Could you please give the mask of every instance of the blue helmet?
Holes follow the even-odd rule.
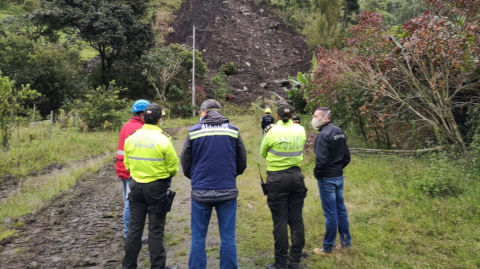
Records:
[[[134,113],[143,112],[148,105],[150,105],[150,102],[146,100],[142,99],[139,99],[133,104],[132,108],[132,112]]]

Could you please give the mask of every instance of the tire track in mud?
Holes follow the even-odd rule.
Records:
[[[18,236],[0,247],[0,267],[8,269],[31,268],[120,268],[124,253],[123,248],[123,222],[122,218],[123,210],[122,187],[115,174],[114,163],[108,163],[96,174],[88,173],[82,176],[72,188],[57,195],[36,213],[24,217],[25,228],[18,231]],[[164,244],[167,251],[167,266],[175,265],[179,268],[188,268],[188,258],[190,246],[190,195],[191,187],[190,182],[180,170],[179,174],[173,178],[171,189],[178,192],[171,211],[168,215],[167,219]],[[214,212],[211,222],[207,239],[208,268],[219,268],[219,250],[220,242],[216,217]],[[149,268],[148,246],[144,245],[139,257],[139,268]],[[179,156],[183,145],[184,132],[180,132],[182,137],[174,138],[174,144]]]

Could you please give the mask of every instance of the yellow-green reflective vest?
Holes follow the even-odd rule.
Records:
[[[125,151],[124,162],[126,169],[130,171],[130,175],[136,182],[147,183],[160,179],[165,179],[175,175],[178,171],[178,163],[179,161],[175,150],[171,138],[164,134],[160,128],[155,125],[145,124],[143,127],[126,139],[124,150]]]
[[[303,151],[306,140],[306,136],[304,128],[297,124],[293,124],[292,119],[285,123],[280,120],[264,135],[260,150],[261,156],[267,160],[268,166],[267,171],[275,171],[284,170],[294,166],[300,166],[303,159]]]

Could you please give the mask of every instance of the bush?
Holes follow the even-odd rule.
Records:
[[[461,165],[455,165],[455,163],[444,155],[440,155],[431,157],[429,166],[423,171],[411,170],[411,175],[414,180],[413,183],[414,188],[422,194],[425,194],[431,197],[438,197],[455,196],[463,192],[463,189],[460,183],[466,179]]]
[[[233,62],[231,62],[221,66],[220,69],[220,73],[223,74],[228,75],[226,76],[235,74],[237,70],[237,65]]]
[[[86,96],[85,94],[86,99],[78,99],[64,107],[68,110],[76,109],[79,113],[79,117],[86,125],[83,129],[99,130],[106,129],[116,129],[121,127],[123,123],[124,114],[127,104],[125,99],[119,99],[119,94],[127,89],[117,87],[114,80],[112,81],[109,86],[101,86],[96,89],[88,90]]]
[[[221,74],[213,77],[211,79],[213,86],[212,90],[214,94],[214,99],[219,100],[225,100],[227,94],[229,94],[231,90],[230,89],[228,82],[226,80],[226,75]]]

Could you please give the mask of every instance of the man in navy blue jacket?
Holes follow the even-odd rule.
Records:
[[[189,268],[201,269],[207,267],[207,259],[205,249],[205,240],[212,211],[215,207],[217,214],[221,240],[220,255],[220,269],[227,269],[238,268],[235,237],[236,214],[238,190],[236,186],[236,177],[242,174],[246,168],[246,151],[237,127],[231,124],[227,118],[220,114],[221,105],[217,100],[209,99],[202,103],[201,108],[200,122],[189,129],[181,156],[181,161],[184,175],[191,179],[192,188],[191,231],[192,238],[189,262]]]

